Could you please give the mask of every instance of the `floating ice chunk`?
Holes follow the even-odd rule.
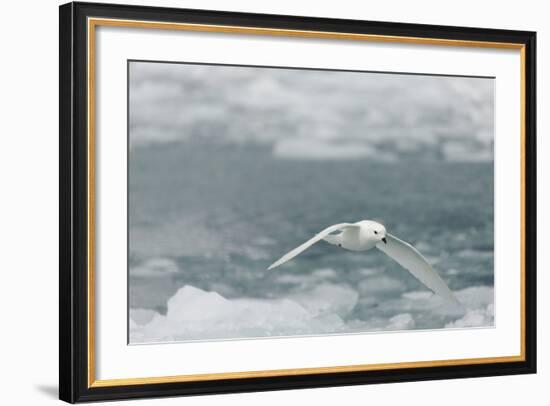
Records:
[[[168,302],[166,316],[155,313],[150,322],[142,326],[131,320],[130,326],[131,342],[149,342],[214,339],[219,338],[236,338],[333,333],[342,331],[346,326],[340,315],[349,313],[357,301],[357,294],[352,288],[335,285],[322,285],[311,291],[298,294],[294,297],[279,299],[255,299],[249,298],[227,299],[215,292],[209,292],[187,285],[180,289]]]
[[[136,267],[130,268],[130,273],[132,276],[145,277],[160,277],[165,276],[169,274],[174,274],[178,272],[178,267],[175,261],[167,258],[157,257],[148,260]]]
[[[129,320],[129,329],[130,341],[133,342],[143,342],[144,340],[143,326],[138,325],[131,317]]]
[[[356,271],[358,272],[358,273],[364,276],[370,276],[384,272],[386,270],[383,268],[362,268]]]
[[[336,160],[341,159],[356,159],[368,157],[374,159],[380,159],[383,155],[367,144],[358,142],[348,143],[335,143],[323,140],[318,140],[297,138],[281,139],[275,143],[273,149],[273,155],[278,158],[289,159],[306,159],[313,160],[320,159],[325,160],[332,159]]]
[[[473,286],[461,290],[455,293],[459,301],[469,309],[482,308],[494,303],[494,288],[489,286]]]
[[[459,300],[466,308],[465,314],[461,317],[445,324],[445,328],[460,327],[471,327],[490,326],[494,324],[494,290],[492,287],[480,286],[475,287],[470,287],[457,292],[457,297]]]
[[[492,304],[488,304],[486,308],[468,310],[463,317],[448,323],[445,326],[445,328],[468,327],[477,327],[491,325],[494,323],[494,309]]]
[[[192,286],[186,285],[180,289],[177,293],[168,300],[167,307],[167,318],[176,321],[198,321],[208,319],[214,315],[218,317],[228,316],[233,310],[229,305],[230,301],[224,298],[219,294],[215,292],[206,292]]]
[[[391,330],[402,330],[411,329],[415,327],[415,321],[412,315],[408,313],[399,314],[390,318],[389,323],[386,327],[386,329]]]
[[[491,161],[493,158],[493,153],[492,149],[486,147],[481,149],[479,145],[469,145],[468,143],[460,142],[449,142],[443,146],[443,153],[447,161],[454,162],[480,162]]]
[[[322,269],[315,270],[312,274],[313,276],[317,278],[324,279],[333,278],[337,276],[337,275],[336,271],[330,268],[320,268]]]
[[[138,325],[144,325],[150,322],[155,315],[156,313],[155,311],[150,309],[145,309],[133,308],[131,309],[130,310],[130,320]]]

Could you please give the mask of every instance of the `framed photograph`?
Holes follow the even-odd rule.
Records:
[[[68,3],[60,7],[60,398],[69,402],[318,387],[528,373],[536,372],[536,271],[535,32],[86,3]]]

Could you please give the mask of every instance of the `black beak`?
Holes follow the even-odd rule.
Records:
[[[387,241],[385,237],[381,239],[386,245],[387,243]]]

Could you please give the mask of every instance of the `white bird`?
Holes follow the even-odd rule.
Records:
[[[366,251],[375,247],[389,256],[407,270],[434,293],[452,302],[459,303],[456,298],[446,284],[419,251],[411,245],[386,232],[385,227],[380,223],[370,220],[365,220],[354,223],[342,223],[330,226],[323,230],[312,238],[289,252],[268,267],[268,271],[290,260],[314,244],[322,240],[342,248],[352,251]],[[339,231],[339,234],[332,234]]]

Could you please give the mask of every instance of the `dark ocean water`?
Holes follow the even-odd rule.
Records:
[[[399,162],[379,162],[367,159],[347,160],[292,160],[275,158],[267,147],[248,144],[219,145],[205,141],[137,146],[130,150],[129,186],[129,288],[131,315],[130,339],[135,342],[348,332],[393,329],[432,328],[493,325],[493,162],[462,163],[439,160],[403,160]],[[277,270],[265,271],[274,260],[331,224],[356,221],[372,218],[383,223],[389,232],[415,245],[428,259],[464,304],[464,308],[455,309],[433,297],[415,278],[381,252],[352,253],[321,242]]]

